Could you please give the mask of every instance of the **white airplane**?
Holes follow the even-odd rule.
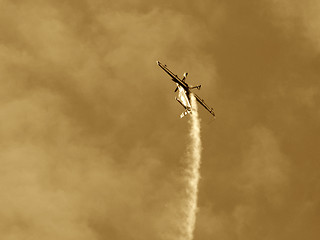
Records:
[[[173,81],[175,82],[177,86],[174,92],[178,91],[178,97],[176,97],[176,100],[185,108],[185,112],[184,112],[180,115],[180,119],[188,114],[192,114],[192,107],[190,103],[190,97],[191,89],[196,89],[200,90],[201,86],[201,85],[194,86],[190,86],[185,82],[186,76],[187,78],[188,73],[184,73],[184,75],[182,79],[181,79],[167,68],[167,66],[162,64],[158,61],[157,62],[157,63],[165,72],[171,76]],[[196,99],[202,106],[208,110],[210,114],[212,114],[215,118],[215,114],[212,107],[211,109],[204,101],[204,100],[194,93],[192,93]]]

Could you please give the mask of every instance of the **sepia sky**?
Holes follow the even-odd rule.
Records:
[[[183,191],[181,174],[188,145],[188,118],[178,119],[183,109],[175,100],[174,83],[156,64],[157,59],[179,76],[188,71],[189,84],[202,84],[201,91],[194,90],[216,111],[216,121],[204,109],[199,107],[199,114],[201,118],[202,158],[195,240],[281,240],[320,239],[320,166],[319,162],[320,124],[320,3],[316,0],[264,0],[222,1],[218,0],[186,1],[165,1],[128,0],[112,1],[94,0],[44,1],[0,0],[0,118],[0,235],[1,239],[88,240],[159,240],[176,239],[180,219],[177,210]]]

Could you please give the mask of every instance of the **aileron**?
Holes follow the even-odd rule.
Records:
[[[197,101],[205,108],[215,117],[215,114],[213,108],[209,107],[205,102],[204,100],[199,97],[199,96],[194,93],[193,93]]]

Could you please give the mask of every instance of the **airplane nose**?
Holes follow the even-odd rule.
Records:
[[[159,61],[156,61],[157,65],[159,65]]]

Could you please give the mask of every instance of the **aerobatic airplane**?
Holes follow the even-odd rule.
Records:
[[[173,81],[176,83],[177,87],[176,86],[175,92],[178,91],[178,97],[176,97],[176,100],[185,108],[185,112],[183,112],[180,116],[180,118],[192,113],[192,107],[190,101],[191,88],[192,89],[196,89],[200,90],[201,86],[201,85],[194,86],[190,86],[185,82],[186,76],[187,78],[188,73],[184,73],[183,78],[181,79],[167,68],[167,66],[162,64],[158,61],[157,62],[157,63],[165,72],[171,76]],[[210,114],[212,114],[215,118],[215,114],[212,107],[211,109],[204,101],[204,100],[194,93],[192,93],[196,99],[202,106],[208,110]]]

